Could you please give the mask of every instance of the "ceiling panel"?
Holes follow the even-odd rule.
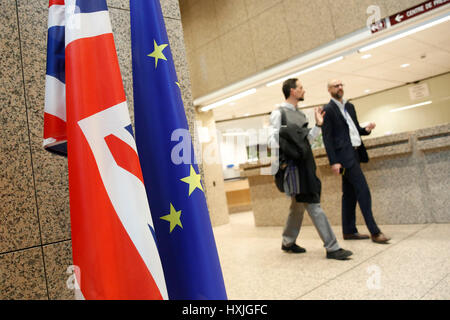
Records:
[[[439,66],[442,67],[446,68],[450,68],[450,53],[446,51],[438,49],[434,50],[430,50],[426,53],[426,57],[424,58],[414,58],[417,56],[412,53],[409,53],[405,54],[405,57],[410,58],[421,61],[429,65]]]
[[[436,49],[428,44],[418,41],[410,37],[407,37],[400,39],[390,43],[371,50],[366,53],[373,53],[371,52],[388,54],[393,56],[402,57],[406,53],[416,52],[416,53],[420,54],[429,50]]]
[[[445,23],[417,33],[363,53],[353,53],[346,56],[343,60],[314,71],[298,76],[306,90],[305,99],[300,105],[305,106],[320,105],[329,101],[329,95],[326,86],[328,79],[341,79],[345,85],[345,97],[348,99],[362,96],[420,80],[450,71],[450,22]],[[276,105],[284,101],[280,83],[275,86],[258,88],[256,93],[241,99],[232,104],[225,105],[213,110],[216,120],[223,120],[270,112],[278,107]],[[408,67],[401,69],[400,65],[410,63]],[[372,56],[367,59],[360,58],[367,54]],[[233,122],[224,122],[222,126],[228,124]],[[257,123],[249,121],[248,125]]]
[[[399,83],[405,83],[412,82],[417,80],[417,75],[406,71],[400,70],[396,70],[391,68],[378,66],[375,66],[359,71],[358,74],[380,80],[391,81],[395,81]]]
[[[321,70],[332,71],[342,73],[353,73],[358,71],[358,70],[376,65],[382,62],[391,60],[397,58],[395,56],[380,52],[376,54],[372,54],[368,52],[369,53],[354,53],[345,57],[344,60],[325,67]],[[369,58],[363,59],[362,57],[368,54],[372,56]]]
[[[410,36],[411,38],[433,46],[450,52],[450,39],[449,35],[450,29],[450,21],[445,23],[441,24],[429,29],[424,30],[420,32],[414,34]]]

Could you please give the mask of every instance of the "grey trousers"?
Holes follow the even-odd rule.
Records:
[[[299,234],[303,219],[305,208],[310,216],[310,217],[324,244],[325,249],[329,252],[333,252],[339,250],[340,248],[335,235],[324,212],[319,203],[304,203],[296,201],[295,197],[291,197],[291,202],[289,215],[283,232],[283,245],[288,246],[294,244]]]

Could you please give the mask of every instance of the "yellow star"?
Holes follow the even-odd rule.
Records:
[[[196,173],[195,170],[191,164],[190,169],[190,175],[187,177],[180,179],[182,181],[189,184],[189,197],[195,189],[198,188],[203,191],[203,188],[201,182],[201,175]]]
[[[176,211],[171,202],[170,205],[170,214],[161,217],[159,218],[167,221],[170,222],[170,234],[176,226],[177,225],[183,228],[183,227],[180,220],[181,213],[181,209],[180,211]]]
[[[167,61],[167,60],[162,51],[168,46],[168,44],[164,44],[158,45],[154,39],[154,51],[151,53],[147,55],[154,58],[155,58],[155,68],[157,68],[158,59],[162,59]]]
[[[175,82],[180,89],[181,89],[179,82]]]

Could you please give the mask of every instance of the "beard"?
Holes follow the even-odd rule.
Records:
[[[296,99],[299,101],[304,101],[304,97],[303,96]]]
[[[333,93],[332,92],[332,97],[338,100],[340,100],[343,96],[343,91],[341,90],[337,91],[339,92]]]

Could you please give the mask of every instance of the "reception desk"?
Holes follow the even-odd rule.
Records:
[[[370,158],[369,164],[361,164],[371,190],[373,213],[378,224],[411,224],[434,223],[450,223],[450,124],[414,131],[374,138],[363,139]],[[285,223],[289,209],[290,198],[277,190],[272,175],[261,175],[261,169],[271,165],[258,163],[241,165],[241,176],[248,177],[253,212],[256,226],[281,226]],[[332,174],[324,147],[313,151],[317,166],[317,176],[322,180],[322,191],[321,204],[332,225],[341,225],[341,177]],[[365,224],[359,209],[357,208],[357,224]],[[309,217],[305,214],[304,225],[312,224]]]
[[[230,214],[244,212],[252,210],[251,203],[250,191],[249,186],[248,179],[238,178],[240,179],[229,179],[224,182],[227,201],[228,211]]]

